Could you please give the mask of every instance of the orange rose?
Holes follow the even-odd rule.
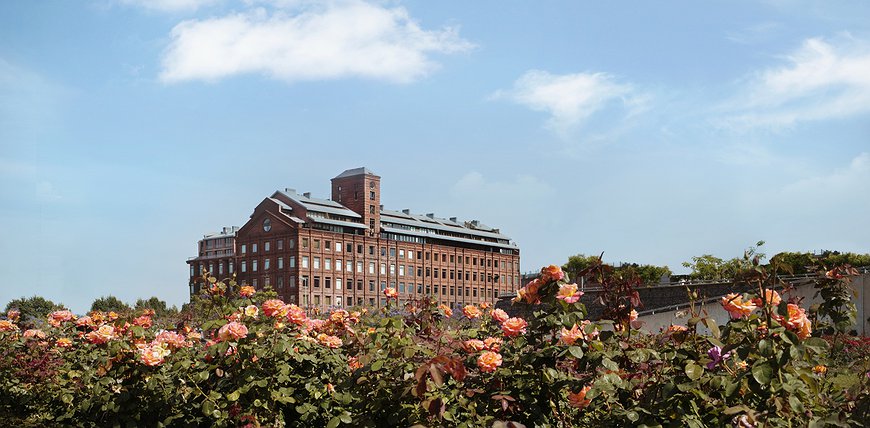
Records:
[[[155,337],[154,342],[158,344],[165,344],[171,349],[175,349],[183,347],[186,345],[185,338],[183,335],[172,331],[163,331]]]
[[[249,297],[254,295],[256,291],[253,286],[251,286],[246,285],[241,287],[239,291],[239,295],[243,297]]]
[[[7,312],[7,319],[14,322],[18,320],[20,316],[20,311],[13,309],[12,309]]]
[[[466,305],[463,309],[463,313],[466,317],[470,319],[474,319],[480,317],[482,314],[481,310],[476,306],[474,305]]]
[[[359,361],[357,357],[349,357],[348,360],[348,366],[351,372],[352,372],[362,367],[362,365]]]
[[[0,332],[15,332],[19,331],[19,327],[10,321],[8,320],[0,320]]]
[[[584,293],[578,290],[578,285],[573,283],[571,284],[565,284],[561,285],[557,294],[556,298],[564,301],[570,304],[577,302]]]
[[[577,324],[575,323],[570,330],[563,327],[561,330],[560,341],[566,345],[571,346],[575,344],[578,340],[582,340],[584,338],[584,334]]]
[[[818,365],[814,367],[813,367],[812,371],[816,374],[822,375],[826,374],[827,370],[827,367],[823,365]]]
[[[48,315],[48,320],[49,324],[55,327],[60,327],[61,323],[75,319],[74,315],[71,311],[67,310],[58,310],[60,311],[55,311]]]
[[[160,344],[155,344],[153,345],[144,347],[139,350],[141,362],[148,366],[156,366],[162,363],[165,357],[172,353],[166,347]]]
[[[485,351],[479,356],[477,360],[477,364],[481,371],[486,373],[490,373],[495,371],[498,367],[502,365],[502,356],[498,353],[490,351]]]
[[[151,317],[147,315],[143,315],[134,319],[133,319],[132,323],[135,325],[145,328],[149,328],[153,325],[153,321]]]
[[[500,323],[502,323],[509,318],[508,314],[503,310],[501,309],[495,308],[497,309],[493,309],[490,313],[491,317],[496,321]]]
[[[721,303],[724,309],[729,312],[732,319],[742,318],[749,315],[752,311],[756,309],[756,305],[748,301],[744,301],[741,295],[732,292],[721,299]]]
[[[265,315],[271,317],[280,317],[286,315],[287,312],[284,312],[286,304],[282,301],[278,299],[271,299],[262,303],[261,307]]]
[[[491,305],[487,302],[483,302],[479,304],[481,310],[485,310],[489,308]]]
[[[807,318],[805,310],[797,305],[789,303],[787,306],[788,308],[788,318],[786,318],[774,313],[772,317],[789,330],[795,332],[798,337],[802,339],[808,338],[812,332],[812,322]]]
[[[42,331],[38,329],[28,329],[23,333],[23,337],[26,339],[44,339],[46,338],[46,334]]]
[[[221,341],[225,341],[236,340],[246,337],[248,334],[248,330],[246,326],[238,322],[233,321],[228,323],[220,328],[218,332],[218,337]]]
[[[322,344],[330,348],[337,348],[342,347],[343,343],[341,339],[335,336],[329,335],[322,333],[317,335],[317,340]]]
[[[489,337],[483,340],[486,347],[486,349],[495,352],[499,352],[503,341],[501,338],[493,337]]]
[[[446,305],[444,304],[440,304],[439,306],[438,304],[438,309],[442,311],[446,317],[450,318],[453,314],[452,310]]]
[[[383,294],[389,299],[390,298],[397,298],[398,294],[395,288],[393,287],[387,287],[383,290]]]
[[[484,341],[476,339],[470,339],[463,342],[462,345],[463,348],[466,352],[473,353],[486,349],[486,345],[485,345]]]
[[[561,280],[566,276],[559,266],[554,265],[550,265],[541,269],[541,278],[542,282],[547,283],[551,281],[557,281]]]
[[[764,289],[765,298],[767,305],[775,307],[779,305],[781,301],[781,297],[775,290],[769,289]],[[762,307],[762,299],[759,297],[756,298],[751,301],[758,307]]]
[[[115,330],[113,326],[109,325],[103,325],[96,330],[89,333],[85,335],[86,340],[94,344],[103,344],[115,338]]]
[[[586,395],[591,388],[592,387],[588,385],[584,387],[577,393],[568,393],[568,397],[569,405],[576,408],[581,409],[585,408],[591,403],[591,399],[586,399]]]
[[[521,318],[514,317],[508,319],[501,325],[503,333],[506,337],[514,337],[526,333],[527,322]]]
[[[59,338],[55,343],[56,346],[60,348],[68,348],[72,347],[73,343],[72,342],[69,338]]]
[[[308,320],[307,315],[303,309],[293,304],[286,306],[286,316],[287,320],[295,324],[300,325],[306,325]]]

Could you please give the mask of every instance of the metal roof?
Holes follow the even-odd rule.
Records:
[[[466,233],[472,235],[496,239],[511,240],[505,235],[489,231],[466,227],[464,224],[444,219],[421,216],[388,210],[381,210],[382,222],[386,221],[411,226],[428,228],[457,233]],[[385,220],[384,216],[388,217]]]
[[[328,200],[308,197],[297,194],[292,194],[279,190],[277,192],[300,204],[310,211],[320,212],[339,215],[352,218],[361,218],[360,215],[336,202]]]
[[[373,175],[378,176],[370,170],[364,167],[357,168],[351,169],[346,170],[334,178],[341,178],[354,176],[359,175]]]
[[[476,240],[475,239],[463,238],[446,235],[442,235],[434,233],[430,233],[418,231],[413,231],[386,226],[382,226],[382,231],[392,233],[408,235],[429,238],[439,239],[481,245],[486,245],[500,248],[511,249],[518,249],[517,245],[509,244],[504,244],[496,242]]]

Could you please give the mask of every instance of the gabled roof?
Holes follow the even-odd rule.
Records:
[[[359,175],[373,175],[378,176],[370,170],[364,167],[357,168],[351,169],[346,170],[334,178],[342,178],[354,176]]]
[[[284,191],[278,190],[276,193],[280,194],[292,200],[301,205],[307,210],[313,212],[318,212],[338,215],[358,219],[362,217],[359,214],[347,208],[336,202],[329,200],[308,197],[291,192],[289,191]]]

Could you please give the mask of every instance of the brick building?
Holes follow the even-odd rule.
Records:
[[[203,272],[209,272],[220,278],[230,277],[235,271],[236,239],[239,227],[232,226],[222,228],[221,232],[204,235],[203,239],[198,242],[198,256],[187,260],[190,270],[190,291],[191,295],[197,294],[201,285],[197,279],[201,278]]]
[[[497,229],[489,227],[477,221],[460,222],[455,218],[436,218],[434,214],[416,215],[407,210],[398,211],[386,210],[380,203],[380,177],[364,167],[346,171],[332,179],[331,200],[314,198],[309,193],[299,194],[293,189],[280,190],[263,200],[255,209],[248,222],[238,230],[236,239],[235,270],[238,282],[252,285],[259,289],[270,286],[287,302],[316,307],[381,306],[385,301],[382,289],[394,286],[403,302],[429,295],[441,302],[455,307],[469,303],[494,302],[499,294],[513,292],[520,286],[519,248]]]

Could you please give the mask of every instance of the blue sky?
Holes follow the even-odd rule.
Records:
[[[224,226],[243,225],[258,202],[278,188],[291,187],[327,198],[330,178],[349,168],[366,166],[382,176],[382,201],[387,208],[478,220],[502,229],[521,246],[523,271],[565,261],[570,254],[605,252],[605,260],[666,264],[679,273],[680,263],[704,252],[730,258],[758,240],[767,240],[766,252],[832,249],[870,253],[870,3],[862,1],[567,2],[455,1],[130,0],[34,1],[0,1],[0,270],[4,275],[0,304],[20,296],[41,295],[82,312],[99,296],[111,294],[129,302],[155,295],[177,306],[187,300],[187,257],[195,255],[197,239]]]

